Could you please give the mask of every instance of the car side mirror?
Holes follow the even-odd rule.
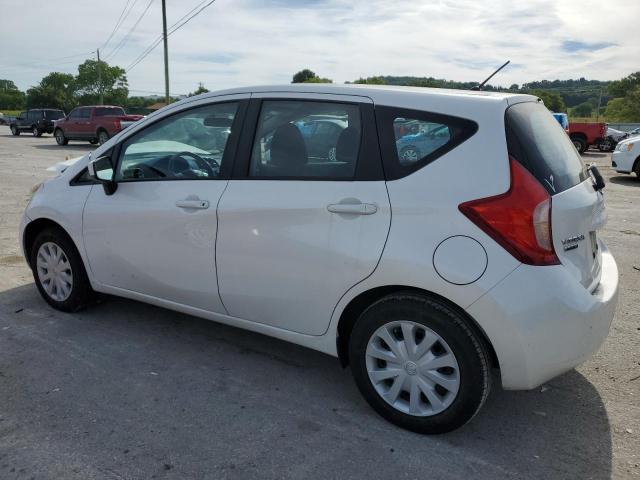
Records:
[[[117,190],[117,184],[114,179],[114,170],[111,156],[105,155],[90,161],[87,167],[89,176],[93,180],[102,185],[106,195],[112,195]]]

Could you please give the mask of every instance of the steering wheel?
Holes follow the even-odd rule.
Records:
[[[187,151],[183,151],[173,155],[169,160],[168,169],[175,174],[174,165],[176,159],[182,157],[190,157],[195,160],[199,167],[206,171],[208,176],[213,178],[217,176],[217,175],[211,167],[211,165],[204,159],[195,153]],[[215,166],[219,168],[219,164],[214,160]]]

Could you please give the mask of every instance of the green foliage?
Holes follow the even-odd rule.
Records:
[[[550,111],[557,112],[566,112],[566,106],[560,94],[550,91],[536,89],[523,92],[529,94],[534,95],[542,99],[545,105]]]
[[[78,74],[75,79],[76,85],[76,92],[80,103],[85,105],[92,104],[96,104],[100,102],[100,93],[103,93],[103,100],[104,104],[125,105],[128,95],[128,85],[125,70],[117,66],[109,66],[106,62],[89,59],[82,64],[78,66]]]
[[[0,109],[5,110],[16,110],[23,109],[25,105],[25,94],[19,90],[13,81],[5,79],[0,79]]]
[[[640,121],[640,84],[627,91],[626,96],[615,98],[609,101],[605,113],[609,121],[618,122],[636,122]]]
[[[571,117],[591,117],[595,108],[591,102],[584,102],[574,107],[570,110]]]
[[[309,79],[317,77],[315,73],[309,69],[303,69],[293,75],[292,83],[304,83],[308,81]]]
[[[331,79],[326,78],[322,78],[318,76],[312,71],[309,69],[304,69],[293,75],[292,83],[334,83]]]
[[[640,85],[640,72],[635,72],[624,78],[620,80],[614,81],[609,84],[608,90],[611,96],[616,97],[624,97],[634,91],[636,87]]]
[[[38,85],[27,90],[26,103],[28,108],[46,107],[62,109],[67,113],[78,104],[75,95],[75,79],[73,75],[59,72],[52,72],[43,78]]]
[[[203,84],[202,82],[199,82],[197,89],[193,92],[188,94],[189,97],[197,95],[204,93],[208,93],[209,91]]]
[[[363,78],[362,77],[357,80],[351,83],[358,84],[365,84],[382,85],[386,85],[386,82],[383,77],[379,76],[375,76],[371,77]]]

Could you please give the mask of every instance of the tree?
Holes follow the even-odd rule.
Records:
[[[316,77],[315,73],[309,69],[304,69],[294,74],[292,81],[292,83],[304,83],[308,81],[308,80]]]
[[[371,77],[363,78],[362,77],[358,79],[353,82],[355,84],[367,84],[382,85],[386,85],[386,83],[385,79],[381,76],[375,76]]]
[[[89,59],[82,64],[78,66],[78,74],[75,79],[77,93],[81,104],[97,104],[100,100],[100,93],[103,93],[103,100],[105,104],[125,105],[128,95],[128,85],[125,70],[117,66],[109,66],[106,62]]]
[[[25,94],[19,90],[13,81],[5,79],[0,79],[0,108],[4,109],[15,110],[24,108],[25,102]]]
[[[26,104],[28,108],[44,107],[57,108],[68,112],[77,105],[77,100],[75,94],[75,79],[73,75],[59,72],[52,72],[43,78],[38,85],[27,90]]]
[[[605,113],[608,121],[621,122],[636,122],[640,121],[640,84],[632,90],[628,92],[625,96],[612,99],[608,102]]]
[[[208,93],[209,91],[203,84],[202,82],[199,82],[198,87],[194,92],[188,94],[189,97],[197,95],[204,93]]]
[[[550,111],[557,112],[566,112],[566,106],[560,94],[544,90],[537,89],[524,92],[541,98],[545,105]]]
[[[628,94],[634,91],[635,88],[640,85],[640,72],[635,72],[624,78],[620,80],[614,81],[609,84],[608,90],[610,94],[614,97],[624,97]]]
[[[571,113],[573,117],[589,117],[592,115],[594,108],[593,104],[590,102],[584,102],[571,109]]]

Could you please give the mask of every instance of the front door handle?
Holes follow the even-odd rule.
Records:
[[[176,202],[176,206],[180,208],[191,209],[205,209],[209,208],[209,201],[205,200],[201,200],[180,200]]]
[[[374,204],[364,203],[350,204],[346,204],[338,203],[336,204],[331,204],[327,206],[327,210],[332,213],[344,214],[365,215],[369,215],[373,214],[377,212],[377,206]]]

